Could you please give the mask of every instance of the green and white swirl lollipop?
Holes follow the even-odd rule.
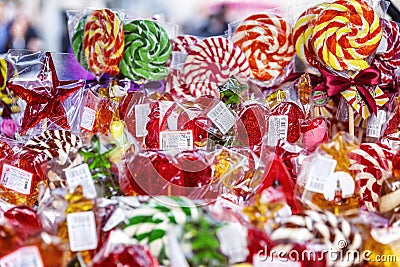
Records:
[[[87,15],[86,15],[81,19],[80,19],[78,23],[75,25],[72,37],[72,49],[75,56],[78,61],[84,69],[88,69],[88,65],[84,52],[83,42],[84,36],[85,25],[87,17]]]
[[[152,81],[163,79],[168,75],[168,70],[166,66],[166,63],[170,57],[172,51],[172,47],[167,32],[158,24],[150,20],[134,20],[124,24],[125,46],[124,56],[120,64],[121,73],[128,78],[134,81],[145,79],[145,80]]]

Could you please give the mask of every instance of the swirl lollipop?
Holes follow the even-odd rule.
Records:
[[[166,63],[171,55],[172,47],[167,32],[161,26],[154,22],[149,20],[134,20],[124,25],[125,39],[125,54],[120,65],[121,69],[121,73],[130,79],[135,81],[143,79],[150,80],[159,80],[165,78],[169,72],[166,67]]]
[[[222,85],[232,76],[239,76],[240,80],[244,80],[250,77],[250,70],[248,61],[242,51],[233,42],[221,37],[209,37],[193,46],[185,62],[183,72],[185,84],[189,87],[190,94],[195,98],[205,95],[219,96],[219,92],[218,87]]]
[[[380,42],[382,35],[382,29],[379,17],[369,5],[365,2],[357,0],[338,0],[329,5],[325,6],[323,10],[314,21],[313,35],[311,41],[315,52],[320,60],[329,67],[337,71],[352,70],[357,71],[365,69],[369,66],[365,59],[374,53]]]
[[[84,69],[88,69],[88,64],[85,56],[85,52],[83,44],[84,40],[85,23],[86,23],[87,16],[84,16],[75,26],[73,31],[72,40],[72,45],[71,47],[74,54],[77,60]]]
[[[400,50],[398,49],[400,44],[400,26],[396,22],[392,21],[388,21],[384,19],[381,19],[382,24],[383,34],[387,42],[387,48],[385,52],[381,54],[375,55],[375,59],[388,68],[395,69],[400,66]]]
[[[95,10],[87,17],[84,29],[84,36],[83,45],[85,56],[91,71],[96,75],[102,75],[107,73],[111,75],[115,75],[119,74],[119,68],[118,66],[123,56],[124,48],[124,35],[122,23],[115,13],[108,9],[103,9],[99,10]]]
[[[321,4],[310,8],[302,13],[297,20],[294,26],[293,31],[293,38],[295,45],[296,53],[302,62],[315,67],[319,67],[320,63],[318,61],[313,48],[310,44],[311,39],[314,27],[313,23],[326,5],[327,4]]]
[[[244,52],[249,62],[253,77],[258,80],[263,81],[270,81],[282,76],[285,72],[285,68],[293,60],[294,54],[294,49],[292,32],[292,28],[288,25],[284,19],[277,15],[260,13],[252,15],[245,19],[235,31],[232,37],[232,41]]]
[[[190,35],[180,35],[176,37],[172,42],[173,51],[178,52],[184,52],[188,53],[193,45],[197,44],[199,41],[199,39],[194,36]]]
[[[400,52],[398,48],[400,44],[400,27],[397,23],[392,21],[388,21],[384,19],[381,19],[382,26],[383,32],[383,36],[387,43],[387,48],[385,52],[376,55],[372,64],[378,68],[381,72],[382,84],[387,85],[391,85],[395,77],[395,71],[400,65]]]

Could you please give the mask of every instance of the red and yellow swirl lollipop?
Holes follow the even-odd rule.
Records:
[[[324,3],[319,5],[314,6],[308,9],[301,14],[297,20],[293,28],[293,39],[295,46],[296,53],[301,61],[306,64],[310,65],[314,67],[319,67],[319,63],[316,56],[313,48],[310,43],[313,32],[314,26],[313,24],[319,14],[327,4]]]
[[[91,72],[98,76],[105,74],[115,75],[119,74],[119,69],[118,65],[123,57],[124,47],[124,34],[122,22],[114,12],[108,9],[94,10],[87,18],[85,25],[83,45],[86,59]]]
[[[250,16],[241,23],[232,36],[232,41],[243,51],[247,58],[254,78],[261,81],[272,81],[285,73],[285,69],[293,59],[295,54],[293,42],[292,29],[290,25],[279,15],[259,13]]]
[[[365,59],[374,53],[380,42],[382,35],[382,29],[379,17],[374,11],[366,2],[359,0],[338,0],[324,7],[314,22],[313,34],[311,40],[315,52],[319,59],[330,68],[339,71],[349,70],[356,71],[363,70],[369,66]]]

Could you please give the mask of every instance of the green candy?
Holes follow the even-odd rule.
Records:
[[[84,69],[88,69],[88,65],[84,52],[83,44],[84,40],[84,32],[87,15],[86,15],[75,25],[72,38],[72,50],[77,60],[81,65]]]
[[[168,74],[166,63],[170,57],[172,51],[172,47],[167,32],[161,26],[154,22],[149,20],[134,20],[124,24],[125,46],[124,56],[120,63],[121,74],[134,81],[142,80],[155,81],[165,78]]]
[[[189,222],[198,220],[202,215],[201,209],[191,200],[185,197],[156,196],[140,207],[129,213],[129,221],[125,226],[123,230],[127,235],[137,240],[141,244],[148,246],[152,255],[158,259],[161,264],[168,265],[170,252],[167,247],[168,239],[167,233],[176,225],[183,225]]]

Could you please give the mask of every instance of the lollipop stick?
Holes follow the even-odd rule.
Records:
[[[354,111],[351,105],[349,104],[348,104],[349,126],[349,131],[350,135],[354,136]]]
[[[358,135],[358,138],[361,142],[362,141],[364,134],[364,128],[360,128]]]

